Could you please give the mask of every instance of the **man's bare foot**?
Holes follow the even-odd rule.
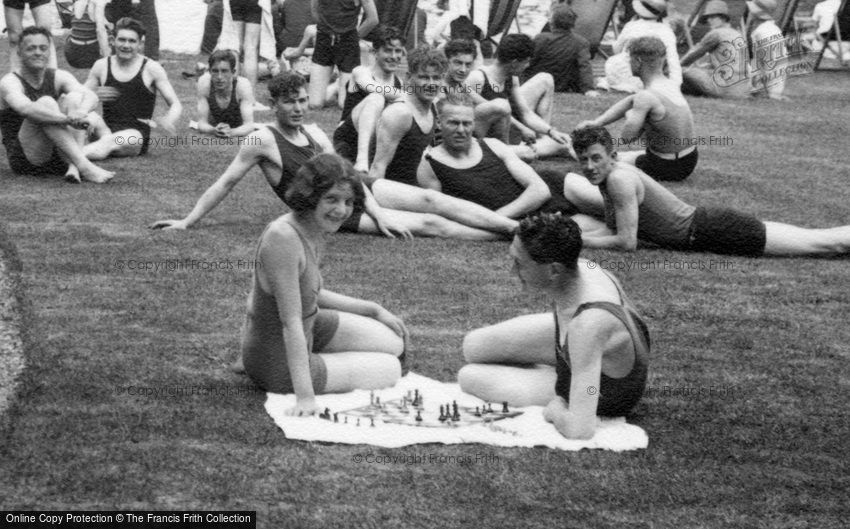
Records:
[[[90,182],[97,183],[105,183],[114,177],[115,173],[98,167],[93,165],[92,168],[84,171],[80,171],[83,179]]]
[[[69,183],[80,184],[81,182],[79,171],[74,165],[70,165],[64,177],[65,181]]]
[[[239,374],[245,374],[245,369],[242,360],[241,356],[236,360],[229,366],[229,370],[234,373]]]
[[[289,60],[293,60],[298,58],[302,56],[303,52],[298,48],[286,48],[282,54],[284,59]]]

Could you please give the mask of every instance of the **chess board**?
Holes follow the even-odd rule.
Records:
[[[452,428],[480,424],[487,424],[521,415],[522,411],[504,411],[506,404],[500,404],[495,407],[491,404],[478,407],[470,406],[460,406],[455,403],[433,403],[426,407],[421,404],[414,405],[411,401],[405,398],[374,402],[364,406],[341,411],[327,410],[320,415],[324,419],[356,426],[378,426],[382,424],[394,424],[418,427],[441,428]],[[440,420],[442,406],[443,420]],[[457,413],[453,413],[456,407]]]

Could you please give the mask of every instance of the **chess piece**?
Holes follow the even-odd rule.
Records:
[[[338,423],[338,413],[333,413],[333,421],[334,423]]]
[[[493,403],[487,403],[487,408],[488,406],[487,413],[493,413],[492,404]]]
[[[374,417],[371,417],[370,420],[370,425],[371,427],[375,427],[375,424]]]
[[[344,424],[347,424],[348,422],[348,416],[345,416],[344,420]]]
[[[481,413],[479,408],[480,407],[476,406],[474,416],[477,417],[481,417]]]
[[[374,396],[374,391],[370,391],[370,405],[372,405],[374,404],[375,394]]]
[[[360,418],[357,418],[356,426],[358,426],[359,428],[360,424]]]
[[[440,413],[439,418],[438,418],[440,422],[445,422],[446,418],[446,414],[444,412],[444,408],[441,404],[440,409]]]
[[[415,420],[418,422],[422,422],[423,420],[422,416],[421,415],[421,410],[420,410],[418,411],[417,412],[417,416],[416,414]]]
[[[505,401],[501,404],[503,404],[502,413],[509,413],[508,403],[509,402]]]

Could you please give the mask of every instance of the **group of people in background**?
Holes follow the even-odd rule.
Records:
[[[255,166],[260,168],[272,190],[292,211],[268,225],[262,236],[243,335],[242,360],[237,365],[267,390],[296,394],[295,414],[313,414],[316,393],[391,386],[407,364],[408,332],[402,320],[380,305],[325,290],[318,267],[329,233],[343,231],[405,237],[435,236],[474,240],[512,239],[510,254],[523,287],[554,300],[553,313],[526,317],[469,333],[462,348],[469,364],[458,374],[462,389],[484,399],[545,407],[544,415],[567,437],[591,438],[597,415],[624,415],[638,402],[646,382],[650,336],[615,277],[583,265],[578,253],[585,247],[635,251],[640,240],[671,249],[751,256],[840,254],[850,252],[850,226],[815,230],[760,220],[734,210],[693,206],[680,200],[658,181],[686,179],[698,162],[693,116],[682,92],[721,86],[689,66],[705,53],[722,62],[724,43],[737,40],[722,0],[709,1],[704,15],[712,29],[680,62],[671,28],[663,24],[663,0],[634,0],[636,19],[625,26],[616,45],[635,91],[595,118],[577,123],[571,135],[553,123],[555,91],[565,89],[595,97],[587,41],[571,33],[577,15],[565,2],[552,7],[551,30],[533,39],[520,33],[503,36],[490,63],[481,66],[480,46],[468,39],[453,39],[440,48],[425,45],[407,52],[407,35],[378,21],[373,0],[311,0],[316,29],[309,79],[294,71],[276,74],[267,82],[273,123],[254,122],[256,70],[243,63],[254,60],[252,54],[212,49],[197,85],[197,131],[221,137],[246,137],[232,161],[183,218],[155,221],[153,228],[187,229],[209,214]],[[37,25],[15,33],[12,71],[0,80],[0,124],[10,166],[17,174],[62,173],[70,181],[106,182],[115,175],[94,163],[108,157],[145,155],[154,125],[174,134],[183,109],[164,69],[147,50],[150,35],[141,21],[122,16],[108,30],[103,1],[75,2],[69,45],[92,47],[74,59],[94,59],[85,84],[56,66],[51,32]],[[254,46],[254,34],[264,15],[263,3],[231,0],[224,5],[245,46]],[[332,69],[339,70],[340,121],[332,135],[309,121],[309,111],[325,106]],[[770,0],[749,1],[754,37],[771,39]],[[555,156],[577,158],[581,172],[537,171],[528,161]],[[360,65],[360,38],[372,34],[371,63]],[[157,94],[167,103],[166,114],[153,121]],[[622,130],[613,137],[605,127],[622,120]],[[622,145],[641,145],[644,149],[616,152]]]

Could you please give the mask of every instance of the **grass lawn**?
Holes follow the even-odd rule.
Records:
[[[236,356],[255,244],[264,226],[285,210],[256,169],[197,229],[177,233],[146,230],[152,220],[182,217],[235,154],[237,146],[155,146],[145,158],[104,162],[119,175],[106,186],[65,184],[60,178],[12,177],[4,156],[0,162],[0,249],[20,272],[26,366],[18,392],[0,432],[0,509],[257,509],[261,527],[761,527],[840,527],[847,522],[848,458],[848,263],[846,259],[748,259],[641,249],[634,254],[589,250],[583,254],[608,268],[628,268],[617,273],[650,326],[653,342],[648,393],[629,419],[649,433],[649,449],[630,453],[428,445],[392,450],[288,441],[263,410],[264,394],[223,367]],[[669,186],[693,203],[735,206],[765,218],[815,227],[850,223],[850,165],[839,155],[847,149],[848,73],[821,72],[788,82],[792,102],[691,100],[699,137],[727,137],[724,145],[701,146],[699,168],[686,182]],[[335,235],[323,268],[328,288],[377,300],[405,318],[412,332],[415,372],[449,382],[462,364],[460,340],[472,328],[547,307],[545,300],[523,297],[508,271],[507,244],[418,239],[409,243],[368,236]],[[351,459],[367,452],[392,455],[489,456],[484,464],[367,465]],[[555,120],[564,130],[612,104],[615,94],[595,100],[559,94]],[[192,58],[166,54],[163,61],[186,108],[183,127],[194,114],[193,84],[178,73],[191,68]],[[196,268],[137,270],[144,263],[170,263],[197,260]],[[314,114],[326,131],[332,130],[338,111]],[[215,270],[198,269],[213,262],[233,265]],[[138,395],[152,387],[166,396]],[[184,128],[178,133],[191,143],[192,132]]]

